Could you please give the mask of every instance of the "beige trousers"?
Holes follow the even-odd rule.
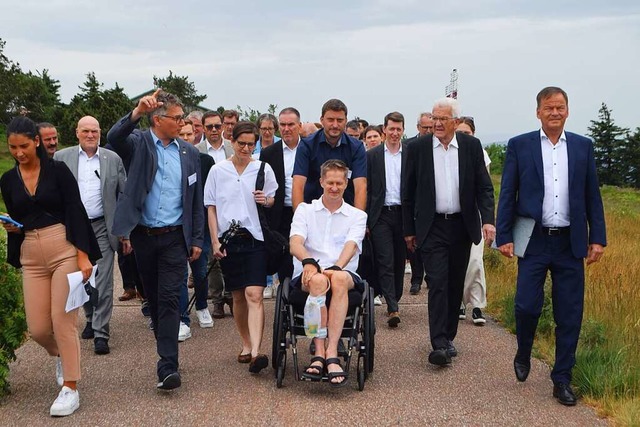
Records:
[[[66,313],[65,308],[69,290],[67,274],[78,270],[76,248],[66,238],[66,227],[60,223],[37,230],[26,231],[20,258],[23,268],[23,286],[25,309],[28,328],[32,338],[52,356],[61,356],[65,381],[76,381],[80,379],[80,345],[77,328],[78,309]]]

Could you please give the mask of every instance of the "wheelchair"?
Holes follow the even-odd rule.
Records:
[[[365,280],[363,293],[353,289],[348,292],[349,307],[341,335],[341,341],[347,343],[338,354],[344,361],[343,369],[349,375],[351,356],[357,352],[357,362],[356,369],[358,390],[362,391],[369,376],[374,370],[375,329],[374,292]],[[302,376],[298,364],[298,337],[306,337],[304,329],[304,307],[308,293],[290,286],[291,278],[286,278],[282,284],[277,289],[273,328],[272,361],[277,389],[282,387],[287,365],[287,351],[291,349],[296,381],[312,381]],[[322,377],[322,382],[329,381],[326,371]]]

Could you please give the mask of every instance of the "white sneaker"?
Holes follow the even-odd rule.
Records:
[[[192,337],[191,331],[189,326],[182,322],[180,322],[178,338],[178,342],[182,342]]]
[[[58,386],[62,387],[64,383],[63,369],[62,366],[61,358],[58,356],[56,359],[56,379]]]
[[[62,388],[54,402],[50,408],[50,416],[66,416],[70,415],[74,412],[79,408],[79,392],[68,387],[64,386]]]
[[[406,263],[405,266],[405,268],[404,273],[407,274],[412,274],[411,265],[410,263]]]
[[[381,299],[380,296],[375,296],[374,301],[374,306],[382,306],[383,304]]]
[[[273,298],[274,294],[273,290],[274,288],[273,284],[272,286],[266,286],[263,292],[263,298],[265,299],[269,299]]]
[[[199,326],[202,328],[212,328],[214,324],[214,322],[208,309],[206,308],[200,310],[196,310],[197,320],[198,318]]]

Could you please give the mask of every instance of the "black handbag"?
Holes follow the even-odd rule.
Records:
[[[267,274],[271,275],[277,272],[285,260],[286,256],[289,252],[289,243],[287,238],[277,231],[271,228],[267,218],[264,206],[257,204],[257,209],[264,239],[265,247],[267,254]],[[265,181],[265,162],[261,162],[260,168],[256,180],[255,190],[263,190]]]

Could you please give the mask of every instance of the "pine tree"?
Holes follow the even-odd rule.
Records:
[[[589,135],[594,141],[594,155],[599,179],[601,184],[615,185],[619,186],[624,185],[625,166],[623,163],[622,152],[624,145],[624,137],[630,130],[616,126],[611,115],[612,111],[608,108],[606,104],[602,102],[597,121],[592,120],[589,128]]]
[[[195,109],[203,101],[207,98],[207,95],[199,95],[194,83],[190,81],[188,76],[182,76],[174,75],[170,69],[168,77],[160,78],[154,75],[153,80],[154,87],[163,89],[163,90],[179,97],[183,104],[185,112],[189,112]]]

